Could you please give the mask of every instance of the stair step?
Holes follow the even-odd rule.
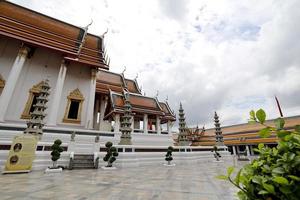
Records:
[[[85,160],[74,160],[73,163],[76,164],[94,164],[94,162],[93,161]]]

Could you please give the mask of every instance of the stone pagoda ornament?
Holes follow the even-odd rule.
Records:
[[[215,129],[216,141],[216,145],[219,146],[224,146],[224,142],[221,128],[220,126],[219,117],[215,111],[214,119],[215,123]]]
[[[131,139],[131,133],[132,129],[131,127],[132,121],[131,105],[129,99],[129,94],[127,91],[124,95],[125,102],[124,105],[124,109],[125,111],[123,116],[121,116],[121,125],[120,129],[121,133],[121,137],[120,140],[119,145],[130,145],[132,144]]]
[[[40,140],[43,133],[43,131],[42,129],[44,125],[43,119],[45,118],[46,103],[48,102],[49,91],[50,87],[48,83],[48,80],[44,80],[46,81],[43,81],[41,86],[41,90],[38,97],[37,98],[36,97],[37,101],[35,105],[33,105],[34,109],[32,113],[30,113],[30,119],[27,123],[27,127],[24,132],[24,134],[30,134],[36,136]]]
[[[50,87],[47,80],[41,82],[41,90],[37,98],[37,102],[33,105],[34,109],[32,113],[30,113],[30,119],[27,123],[27,127],[23,133],[14,137],[12,143],[6,163],[4,171],[1,173],[19,173],[30,172],[32,167],[33,160],[35,159],[35,154],[38,141],[42,138],[43,131],[42,129],[44,125],[43,119],[45,118],[46,103],[48,102],[48,99]]]
[[[185,117],[184,111],[181,103],[180,102],[179,115],[179,127],[178,144],[180,146],[189,146],[189,142],[190,144],[188,137],[189,133],[188,135],[188,130],[186,126]]]

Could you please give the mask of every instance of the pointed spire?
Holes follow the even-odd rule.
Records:
[[[179,127],[178,142],[179,146],[188,146],[189,144],[188,137],[187,139],[188,135],[188,128],[186,127],[185,116],[185,114],[181,103],[180,101],[179,116]]]
[[[215,129],[216,141],[216,145],[219,146],[224,146],[224,144],[222,132],[219,120],[219,116],[218,116],[216,111],[214,117],[215,125]]]
[[[124,113],[122,117],[121,118],[121,126],[120,130],[122,134],[120,140],[119,145],[130,145],[132,144],[131,139],[131,134],[132,128],[131,130],[132,119],[132,115],[129,93],[130,92],[124,91]]]
[[[124,66],[124,68],[122,72],[123,77],[126,70],[126,66]]]

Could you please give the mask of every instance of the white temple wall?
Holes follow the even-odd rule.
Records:
[[[16,40],[15,40],[0,36],[0,73],[4,79],[5,80],[7,80],[8,75],[16,57],[18,53],[19,48],[21,43]]]
[[[13,121],[18,122],[27,121],[20,118],[22,114],[29,95],[29,90],[35,85],[46,79],[49,79],[49,84],[52,89],[55,87],[56,82],[62,57],[57,53],[53,51],[43,48],[37,48],[31,58],[26,60],[21,72],[15,89],[5,117],[5,120]],[[52,104],[48,103],[46,113],[51,109],[51,105]],[[50,90],[49,102],[51,102],[53,95]],[[48,120],[46,115],[45,122]]]
[[[79,126],[84,126],[87,115],[87,105],[89,101],[90,82],[91,78],[91,68],[85,65],[80,64],[71,62],[68,66],[66,76],[62,93],[58,116],[57,119],[57,124],[60,125],[65,125],[78,127]],[[81,123],[79,124],[63,123],[62,121],[64,117],[65,111],[67,104],[67,96],[73,91],[78,88],[84,97],[84,100],[82,105],[81,118]]]

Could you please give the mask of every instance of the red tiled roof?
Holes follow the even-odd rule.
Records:
[[[86,35],[85,39],[80,52],[79,48],[82,43],[85,30],[83,29],[39,13],[6,1],[0,1],[0,35],[2,35],[13,38],[32,45],[33,46],[49,48],[62,53],[68,61],[69,60],[86,64],[90,66],[100,67],[106,69],[110,68],[104,63],[102,48],[103,38],[89,34]]]

